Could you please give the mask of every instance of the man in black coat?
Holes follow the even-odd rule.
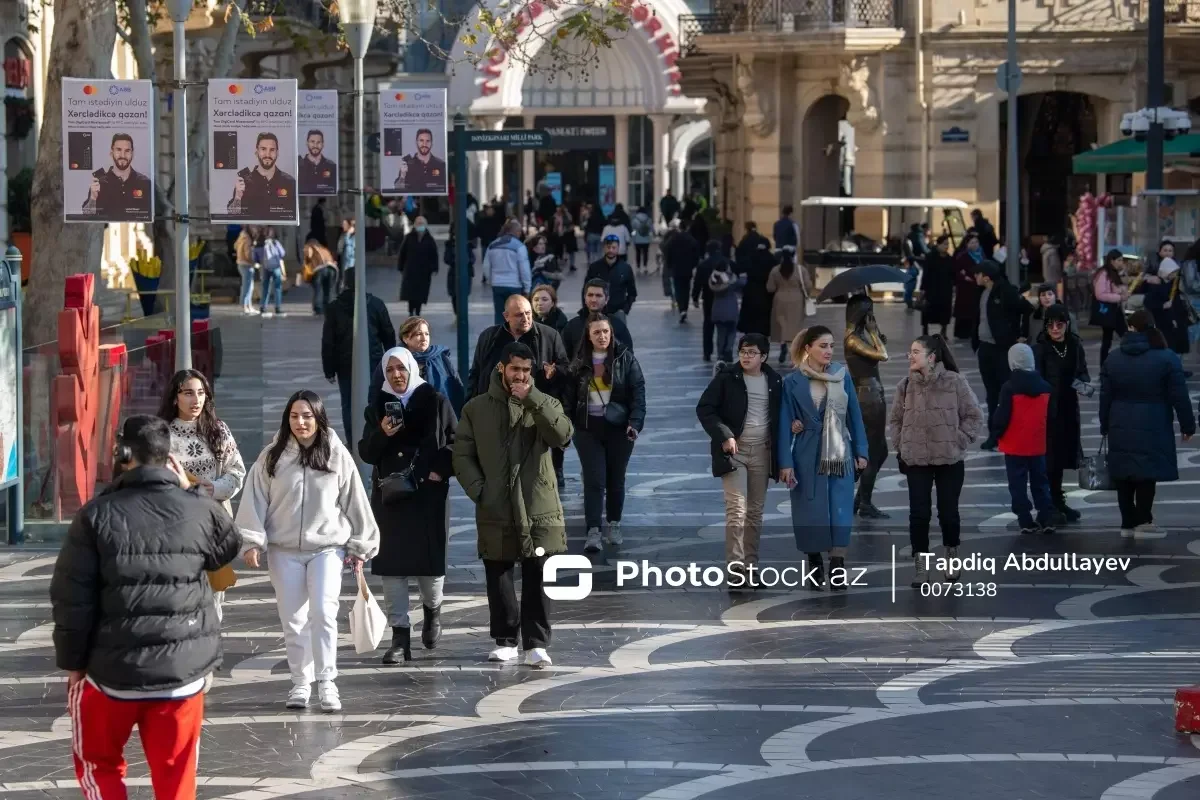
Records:
[[[663,255],[665,267],[671,277],[675,301],[680,314],[679,323],[687,322],[688,300],[693,274],[704,253],[703,247],[688,230],[673,231],[663,247]]]
[[[973,209],[970,213],[972,221],[972,227],[978,235],[980,245],[984,252],[985,258],[991,258],[995,249],[999,243],[995,229],[991,222],[985,217],[980,209]]]
[[[561,400],[565,384],[569,359],[559,334],[554,328],[534,322],[532,307],[525,297],[513,294],[506,303],[504,313],[505,324],[488,327],[479,336],[465,388],[468,401],[473,397],[487,392],[505,346],[515,341],[525,344],[534,354],[534,372],[535,386],[546,394]]]
[[[603,257],[591,264],[585,277],[585,283],[594,279],[604,280],[608,284],[609,301],[604,313],[611,317],[628,315],[637,297],[636,282],[633,271],[623,256],[619,254],[620,238],[610,234],[603,242]]]
[[[659,202],[659,209],[664,223],[669,225],[677,216],[681,207],[679,201],[669,188]]]
[[[984,384],[989,418],[996,409],[1002,387],[1009,377],[1008,350],[1012,345],[1025,341],[1028,336],[1028,318],[1034,309],[1006,279],[1000,264],[985,259],[976,270],[976,283],[980,288],[980,311],[973,330],[972,345],[978,356],[981,378]],[[996,437],[990,435],[981,448],[985,450],[994,450],[997,444]]]
[[[194,796],[205,692],[221,659],[220,625],[207,573],[233,562],[243,541],[232,519],[219,504],[199,495],[170,453],[171,434],[166,421],[145,415],[127,418],[118,442],[115,470],[120,473],[111,486],[77,512],[58,557],[50,587],[54,624],[53,637],[57,666],[67,672],[68,706],[73,725],[73,748],[77,778],[88,796],[125,797],[123,748],[137,725],[157,794],[163,797]]]
[[[714,271],[725,271],[729,260],[714,242],[709,242],[706,256],[697,267],[691,294],[694,307],[702,307],[703,315],[703,357],[705,362],[711,361],[714,346],[713,345],[715,326],[711,319],[713,300],[713,294],[709,286],[709,279]]]
[[[732,573],[743,572],[745,566],[757,564],[766,493],[770,481],[777,478],[779,470],[775,447],[780,411],[782,379],[767,363],[770,353],[770,340],[759,334],[746,334],[739,342],[737,364],[720,365],[697,405],[697,417],[711,440],[713,476],[722,478],[726,504],[726,559]],[[753,570],[741,584],[752,583]],[[730,589],[741,588],[732,581]]]
[[[603,313],[608,303],[608,284],[600,279],[592,279],[586,282],[584,289],[584,304],[575,317],[568,321],[561,334],[568,360],[572,360],[578,355],[579,349],[586,335],[586,322],[591,313]],[[627,325],[618,315],[608,318],[615,338],[632,352],[633,341]]]
[[[355,268],[345,272],[343,290],[325,312],[322,335],[322,364],[326,380],[338,384],[341,398],[343,426],[347,442],[353,442],[351,421],[354,413],[351,408],[351,388],[353,361]],[[396,346],[396,334],[385,304],[372,294],[367,293],[367,318],[369,357],[366,373],[369,377],[375,366],[381,363],[384,352]]]

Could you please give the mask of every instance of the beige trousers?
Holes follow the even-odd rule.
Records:
[[[736,467],[734,471],[722,476],[725,506],[726,526],[726,563],[738,561],[748,564],[757,564],[766,493],[769,484],[771,460],[768,441],[750,444],[739,441],[737,454],[732,459]]]

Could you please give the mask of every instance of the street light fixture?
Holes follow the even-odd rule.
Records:
[[[172,116],[173,120],[175,181],[174,200],[176,221],[175,250],[176,283],[175,304],[175,366],[177,370],[190,369],[192,365],[189,249],[190,227],[188,215],[189,205],[187,154],[188,150],[186,121],[187,103],[185,82],[186,76],[186,57],[185,24],[192,10],[193,0],[169,0],[169,12],[173,22],[174,92]],[[225,24],[237,24],[234,20]]]
[[[354,443],[361,439],[371,366],[369,362],[369,340],[367,324],[367,267],[365,205],[365,154],[362,145],[365,133],[364,110],[364,58],[369,45],[376,18],[378,0],[339,0],[338,7],[340,19],[354,63],[354,85],[355,198],[355,267],[351,394],[351,425],[349,449],[358,457]]]

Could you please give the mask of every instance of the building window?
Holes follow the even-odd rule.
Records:
[[[628,163],[629,191],[628,203],[630,210],[646,206],[653,207],[656,190],[654,183],[654,147],[653,126],[648,116],[641,115],[628,118],[629,130],[629,165]]]

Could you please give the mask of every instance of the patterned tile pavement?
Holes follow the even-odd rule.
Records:
[[[1128,567],[1096,573],[1005,570],[964,576],[964,596],[928,597],[909,589],[905,483],[890,460],[879,482],[877,502],[892,519],[858,527],[848,561],[866,569],[862,585],[840,595],[780,589],[733,597],[722,590],[618,587],[617,557],[669,566],[722,562],[723,504],[693,408],[711,370],[699,357],[699,323],[678,324],[653,277],[644,280],[631,324],[648,383],[650,414],[630,466],[624,547],[594,557],[595,592],[583,601],[557,604],[551,670],[487,664],[487,616],[468,500],[454,490],[444,641],[433,651],[418,650],[413,666],[390,668],[341,644],[343,714],[285,713],[286,663],[266,574],[245,571],[226,608],[226,661],[207,700],[208,719],[201,747],[202,798],[332,800],[357,798],[659,800],[758,798],[1054,798],[1058,800],[1183,800],[1200,794],[1200,741],[1172,734],[1172,693],[1177,686],[1200,683],[1200,536],[1190,516],[1200,469],[1195,448],[1180,449],[1181,481],[1159,488],[1158,515],[1169,531],[1161,540],[1122,540],[1112,494],[1071,493],[1085,520],[1054,537],[1022,538],[1014,529],[999,455],[971,453],[963,502],[965,551],[993,557],[1068,553],[1128,557]],[[79,797],[73,780],[63,678],[54,668],[46,591],[54,553],[32,549],[0,553],[0,798]],[[286,319],[248,320],[219,311],[227,351],[217,399],[249,460],[277,425],[284,398],[300,386],[318,387],[337,409],[337,391],[323,381],[319,360],[320,322],[307,314],[307,290],[292,289]],[[762,553],[764,566],[798,566],[785,489],[772,487]],[[569,453],[565,497],[573,551],[582,550],[582,497],[575,454]],[[452,315],[439,280],[427,311],[435,339],[453,345]],[[917,330],[916,318],[890,306],[879,316],[898,353]],[[141,753],[130,743],[131,797],[151,798]],[[397,274],[376,268],[371,289],[387,301],[397,300]],[[470,321],[475,332],[490,321],[489,297],[477,288]],[[1084,402],[1085,444],[1098,445],[1095,400]],[[885,384],[894,386],[906,369],[901,358],[885,366]],[[841,308],[820,311],[820,321],[840,330]],[[960,347],[961,362],[977,384],[972,356]],[[344,614],[354,589],[346,576]],[[578,276],[562,293],[577,295]]]

